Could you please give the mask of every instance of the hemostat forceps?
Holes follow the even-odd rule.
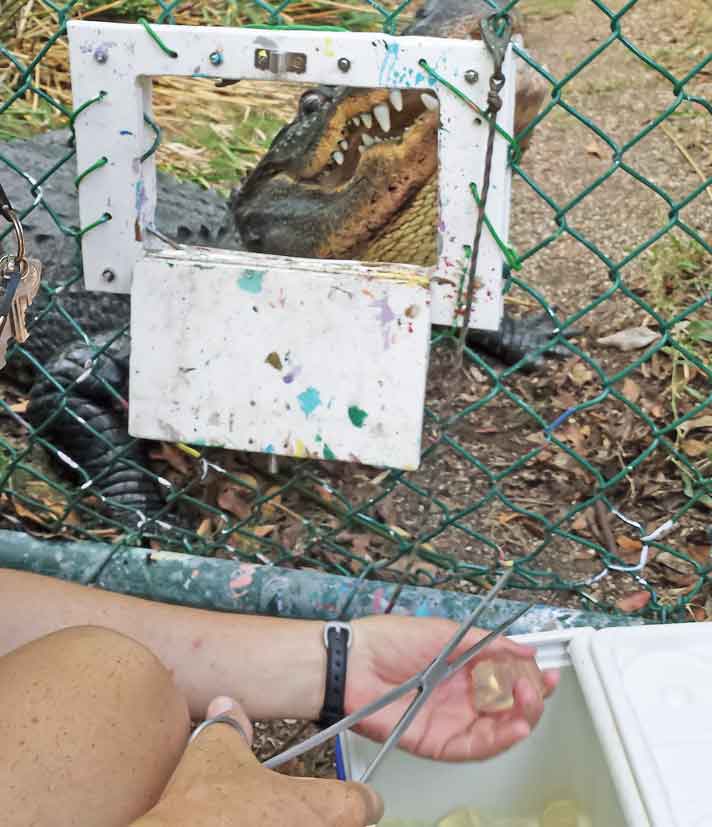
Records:
[[[463,621],[456,633],[435,659],[423,670],[377,699],[315,735],[273,757],[264,763],[266,767],[273,768],[325,742],[390,704],[405,694],[417,689],[417,693],[360,780],[366,782],[389,751],[396,746],[420,709],[438,685],[468,663],[478,653],[502,634],[534,604],[528,604],[500,624],[482,639],[449,664],[447,660],[484,611],[489,607],[495,597],[511,576],[513,569],[509,568],[498,579],[495,584],[475,610]]]

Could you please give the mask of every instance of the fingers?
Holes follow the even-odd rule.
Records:
[[[246,736],[248,745],[252,745],[254,735],[252,725],[244,710],[238,702],[227,696],[219,696],[212,700],[208,706],[206,714],[206,719],[210,719],[219,716],[226,715],[233,718],[242,728]]]
[[[346,782],[306,778],[289,778],[288,783],[301,785],[304,797],[308,799],[313,810],[323,815],[322,821],[326,824],[337,824],[341,827],[364,827],[375,824],[382,818],[384,812],[383,801],[377,792],[369,786],[355,782]]]

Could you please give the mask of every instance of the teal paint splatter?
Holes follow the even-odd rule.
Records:
[[[358,406],[354,405],[348,408],[348,415],[351,422],[354,426],[360,428],[363,426],[364,422],[368,415],[365,411],[361,409]]]
[[[264,453],[270,453],[270,454],[275,452],[275,448],[274,448],[273,444],[270,443],[264,447]]]
[[[246,269],[238,281],[239,288],[247,292],[254,294],[260,293],[262,289],[262,282],[264,274],[264,271],[250,269]]]
[[[400,45],[397,43],[386,44],[386,54],[380,69],[379,76],[379,86],[392,86],[393,75],[397,70],[397,66],[399,59],[399,53]]]
[[[335,460],[336,456],[326,442],[323,447],[323,455],[325,459],[330,460]]]
[[[310,387],[297,396],[301,408],[306,416],[309,416],[321,403],[320,395],[317,389],[312,387]]]

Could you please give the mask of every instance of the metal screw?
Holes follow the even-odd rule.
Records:
[[[116,277],[115,273],[112,269],[108,268],[102,271],[102,277],[106,282],[110,283],[114,281]]]
[[[223,57],[221,52],[216,50],[209,55],[209,59],[210,63],[214,66],[219,66],[223,61]]]
[[[465,72],[464,75],[465,81],[470,84],[475,84],[479,79],[479,74],[476,70],[470,69]]]
[[[337,63],[338,67],[341,71],[345,73],[349,71],[351,67],[351,62],[348,58],[342,57],[339,58]]]
[[[109,55],[107,47],[103,43],[102,45],[97,46],[93,54],[95,61],[101,64],[105,63],[108,59]]]

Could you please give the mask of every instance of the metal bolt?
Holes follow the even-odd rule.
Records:
[[[209,59],[210,63],[214,66],[219,66],[223,61],[223,57],[221,52],[216,50],[209,55]]]
[[[351,67],[351,62],[348,58],[342,57],[339,58],[337,63],[338,67],[341,71],[345,73],[349,71]]]
[[[470,69],[465,72],[464,75],[465,81],[470,84],[475,84],[479,79],[479,74],[476,70]]]
[[[102,277],[106,282],[110,283],[114,281],[116,277],[115,273],[112,269],[108,268],[102,271]]]
[[[93,55],[95,61],[101,64],[105,63],[108,59],[109,55],[107,47],[103,44],[99,44],[95,49]]]

